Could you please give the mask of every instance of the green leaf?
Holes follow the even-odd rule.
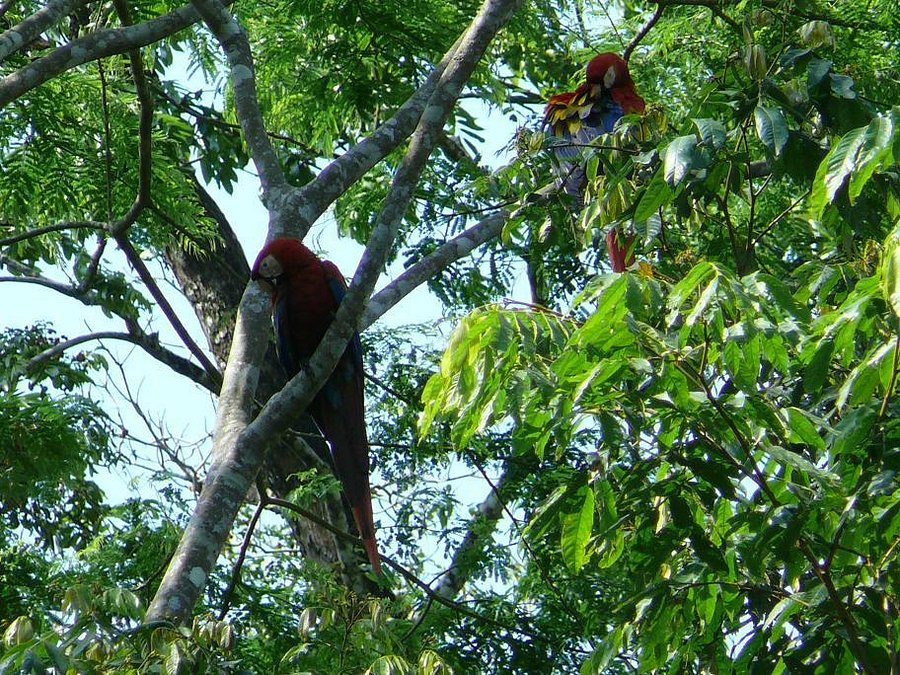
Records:
[[[808,412],[796,407],[788,407],[783,413],[787,421],[790,440],[802,443],[813,449],[819,450],[824,449],[825,443],[818,428]]]
[[[864,130],[855,165],[851,174],[848,195],[850,202],[854,203],[875,171],[881,170],[894,164],[893,147],[896,138],[900,138],[900,130],[893,122],[893,116],[879,115]]]
[[[851,130],[843,136],[837,144],[833,147],[822,161],[815,177],[810,198],[810,204],[814,216],[819,218],[827,205],[833,202],[838,192],[846,183],[850,175],[855,169],[858,156],[865,139],[866,127]]]
[[[809,61],[807,69],[807,85],[808,89],[812,94],[812,91],[819,87],[830,72],[832,65],[831,61],[819,58],[814,58]]]
[[[533,540],[538,540],[558,521],[562,505],[570,494],[574,491],[571,485],[560,485],[554,491],[538,508],[531,517],[521,536]]]
[[[579,508],[575,511],[562,514],[561,549],[564,562],[571,571],[578,572],[583,566],[587,558],[586,552],[588,543],[593,529],[595,503],[593,490],[589,484],[581,487],[575,496],[580,502]]]
[[[758,105],[754,112],[754,117],[758,136],[765,146],[777,156],[781,154],[789,138],[789,132],[786,119],[780,109]]]
[[[694,134],[674,138],[666,148],[663,155],[663,174],[666,182],[673,188],[682,182],[687,177],[691,170],[698,166],[697,139]]]
[[[682,306],[686,300],[697,288],[701,284],[719,275],[719,269],[709,261],[704,261],[694,266],[682,280],[677,283],[670,293],[667,303],[669,314],[666,318],[667,325],[671,326],[677,321],[680,315]]]
[[[848,402],[852,405],[857,405],[871,398],[881,379],[881,369],[886,364],[891,369],[893,360],[892,356],[895,349],[893,338],[870,351],[866,358],[855,367],[839,390],[835,402],[837,408],[843,408]]]
[[[631,628],[629,624],[621,624],[606,636],[587,660],[582,665],[580,669],[581,675],[592,675],[596,673],[604,672],[606,668],[613,659],[620,654],[623,644],[625,632]]]
[[[638,222],[644,221],[656,214],[659,208],[671,202],[675,195],[664,178],[661,172],[658,171],[653,178],[642,194],[635,209],[634,220]]]
[[[834,350],[834,344],[831,340],[823,339],[819,344],[811,359],[804,370],[803,379],[804,387],[806,391],[813,394],[818,392],[823,387],[828,374],[831,357]]]
[[[807,474],[818,481],[824,486],[835,488],[839,487],[840,483],[838,476],[824,469],[819,468],[807,459],[799,454],[778,446],[768,446],[765,451],[768,455],[781,464],[786,465],[799,470]]]
[[[854,88],[854,81],[851,77],[844,75],[833,73],[830,76],[830,85],[831,91],[836,97],[846,99],[854,99],[858,96]]]
[[[715,119],[703,118],[696,118],[692,120],[697,129],[703,144],[714,150],[720,149],[725,145],[727,134],[725,125]]]
[[[783,625],[795,614],[807,605],[794,596],[790,596],[780,600],[768,614],[763,624],[763,630],[772,630],[772,640],[778,640],[783,632]]]

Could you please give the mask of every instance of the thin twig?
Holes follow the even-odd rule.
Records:
[[[242,543],[240,547],[238,556],[234,564],[228,586],[223,593],[222,605],[218,617],[220,621],[224,619],[229,609],[231,598],[240,580],[240,573],[250,545],[254,531],[261,516],[269,504],[269,500],[263,489],[259,493],[259,500],[255,510],[248,524]]]
[[[547,638],[541,634],[518,627],[505,624],[493,618],[478,613],[463,604],[441,596],[427,583],[410,571],[392,559],[382,555],[382,562],[397,572],[413,585],[422,590],[429,599],[460,613],[513,633],[520,633],[530,638],[544,642],[550,642]],[[291,510],[332,533],[337,537],[361,546],[363,542],[355,536],[339,529],[330,523],[307,510],[291,502],[273,497],[268,497],[267,502],[272,505]]]
[[[890,380],[880,407],[879,414],[879,419],[884,417],[888,403],[894,389],[896,383],[898,372],[898,365],[900,365],[900,332],[896,337],[892,368]]]
[[[650,18],[641,28],[624,49],[622,58],[627,62],[630,58],[631,54],[634,50],[660,19],[666,6],[666,2],[660,1],[657,6],[653,14]]]
[[[96,221],[66,221],[32,229],[12,236],[0,239],[0,247],[8,246],[15,243],[47,234],[61,231],[82,229],[105,230],[106,224]],[[3,223],[0,227],[14,227],[14,225],[9,223]]]

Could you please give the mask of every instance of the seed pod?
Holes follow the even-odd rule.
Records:
[[[829,23],[819,20],[812,20],[800,27],[799,31],[801,40],[804,45],[813,49],[824,47],[834,48],[835,44],[834,37]]]
[[[746,47],[744,58],[746,68],[753,79],[759,81],[764,78],[768,70],[767,61],[767,55],[764,47],[758,44],[754,44]]]

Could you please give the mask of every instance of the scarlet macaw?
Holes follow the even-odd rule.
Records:
[[[587,180],[584,168],[577,162],[581,148],[600,135],[610,133],[619,119],[625,114],[645,112],[645,102],[637,93],[626,62],[616,53],[607,52],[596,55],[587,65],[585,81],[573,91],[550,96],[544,112],[543,124],[558,141],[552,148],[559,163],[559,171],[564,191],[571,197],[577,208],[581,207]],[[607,235],[607,246],[614,271],[623,271],[633,258],[628,251],[633,239],[613,230]]]
[[[276,238],[266,244],[258,255],[251,272],[251,278],[261,282],[271,294],[273,321],[278,357],[289,376],[295,375],[309,359],[322,339],[346,291],[346,283],[338,268],[329,261],[323,261],[298,240],[291,238]],[[341,483],[375,574],[381,574],[380,559],[376,545],[369,479],[369,452],[364,413],[364,386],[361,342],[355,333],[333,372],[309,405],[308,411],[330,446],[336,474]]]

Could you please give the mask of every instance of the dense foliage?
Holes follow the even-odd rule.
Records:
[[[310,554],[308,511],[339,526],[341,515],[316,510],[337,483],[320,465],[267,470],[276,498],[252,494],[188,624],[143,621],[206,478],[206,440],[180,438],[164,424],[175,408],[147,412],[140,401],[138,349],[183,378],[185,392],[218,391],[226,355],[216,351],[241,298],[214,316],[214,277],[247,281],[247,272],[224,262],[241,246],[195,176],[233,191],[252,152],[243,141],[220,45],[200,24],[63,68],[52,55],[75,41],[90,55],[91,37],[177,10],[173,3],[114,1],[111,6],[73,1],[20,50],[0,43],[0,290],[44,288],[50,309],[40,323],[0,326],[0,538],[0,672],[61,672],[900,672],[900,424],[900,67],[900,17],[892,0],[530,2],[521,5],[474,72],[415,189],[390,253],[408,267],[491,215],[504,217],[502,231],[468,256],[445,264],[427,285],[454,326],[373,327],[364,332],[379,542],[392,564],[389,594],[360,595],[364,577]],[[308,185],[331,160],[348,152],[400,110],[478,10],[475,2],[275,2],[233,5],[253,49],[261,110],[282,169],[292,186]],[[623,50],[648,109],[581,154],[590,180],[583,210],[558,195],[539,109],[547,94],[577,85],[586,58],[603,49]],[[404,154],[400,146],[342,193],[331,211],[342,235],[366,245]],[[612,228],[634,235],[635,264],[623,274],[610,273],[603,239]],[[73,340],[57,335],[53,315],[76,312],[105,329]],[[173,280],[201,320],[196,328],[164,301]],[[0,7],[0,25],[15,27],[40,7],[23,3]],[[504,158],[482,157],[483,139],[512,128]],[[122,500],[106,498],[111,476],[139,475]],[[184,65],[208,76],[212,92],[186,86]],[[48,73],[42,85],[17,91],[27,68]],[[194,256],[210,273],[185,271],[182,254]],[[291,524],[265,516],[274,509],[302,515]],[[512,299],[524,276],[530,295]]]

